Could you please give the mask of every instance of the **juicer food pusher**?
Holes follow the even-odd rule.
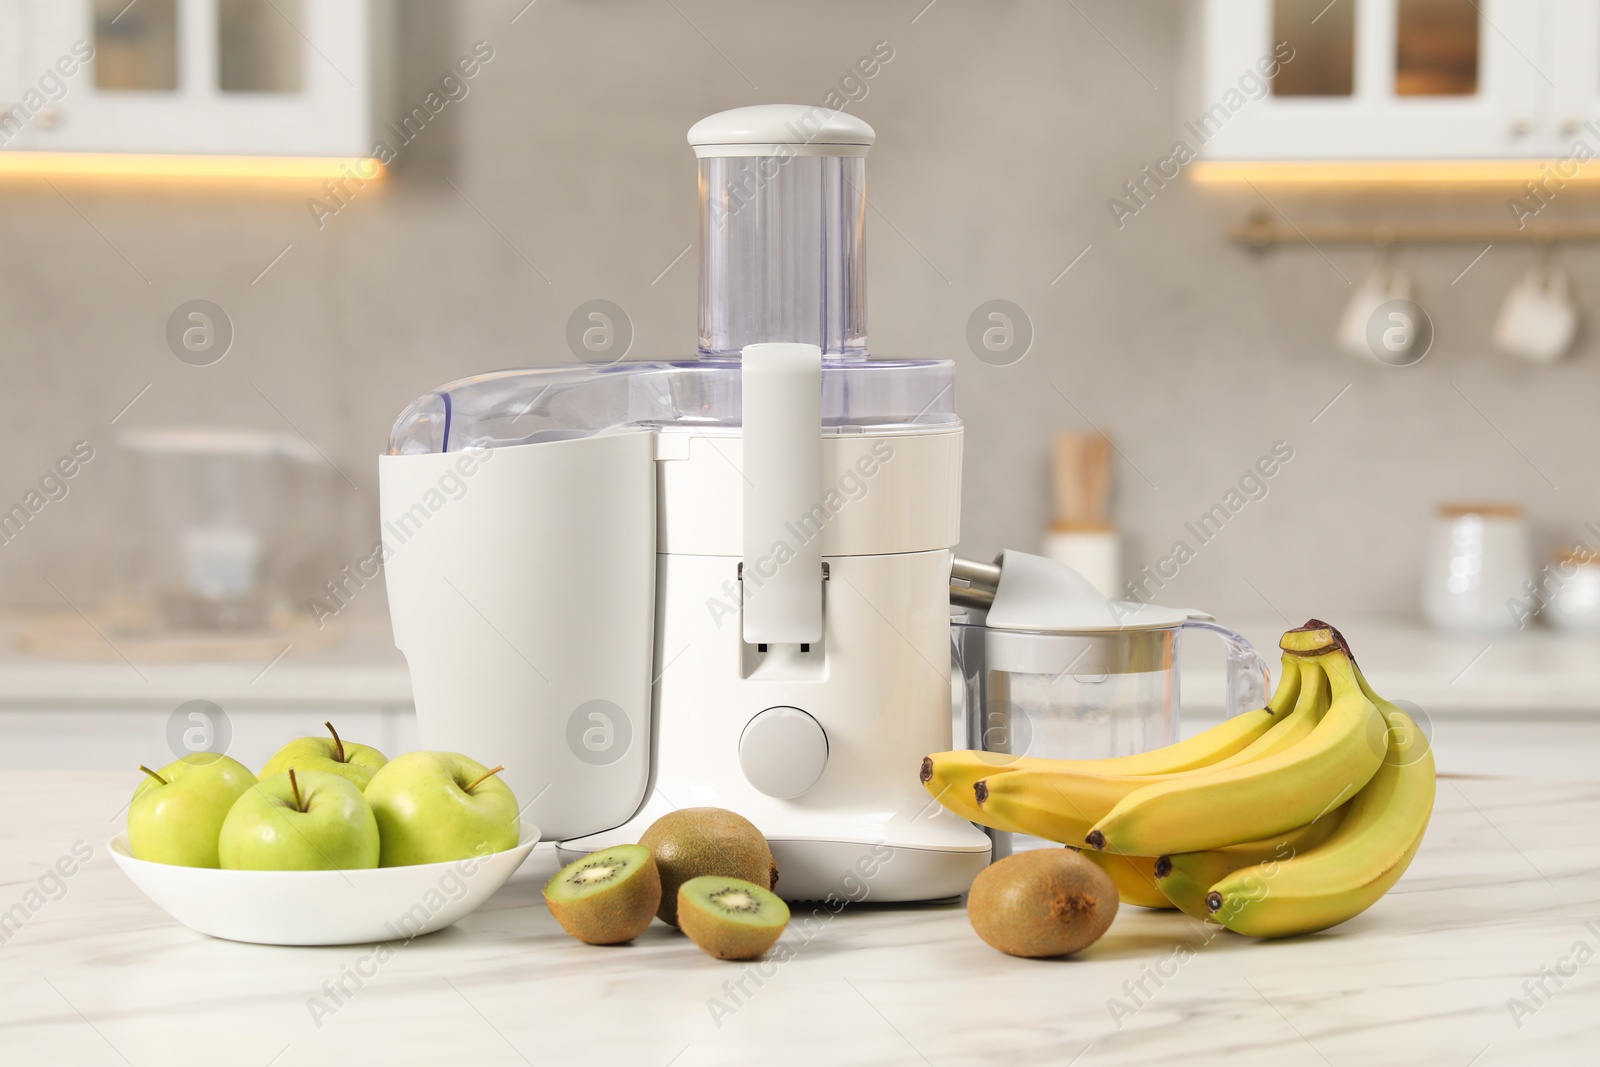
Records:
[[[444,386],[402,413],[380,464],[380,498],[394,639],[409,661],[422,743],[502,763],[526,814],[568,857],[637,838],[660,813],[690,806],[728,807],[755,822],[773,846],[784,897],[913,900],[958,896],[991,856],[988,836],[932,801],[917,781],[922,756],[951,747],[950,552],[958,538],[961,444],[951,362],[867,360],[864,294],[864,157],[874,135],[859,119],[818,108],[765,106],[726,112],[698,123],[689,136],[701,163],[701,290],[699,358],[681,362],[572,365],[485,375]]]

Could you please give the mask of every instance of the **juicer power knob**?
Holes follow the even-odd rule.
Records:
[[[775,799],[794,799],[806,793],[817,783],[827,763],[828,743],[825,731],[815,718],[797,707],[778,706],[761,711],[746,725],[739,742],[739,756],[741,768],[746,778],[755,789]]]

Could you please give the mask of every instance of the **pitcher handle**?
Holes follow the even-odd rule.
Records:
[[[1226,708],[1228,717],[1265,706],[1268,690],[1268,669],[1264,658],[1246,638],[1234,631],[1206,618],[1192,618],[1182,624],[1184,629],[1200,629],[1217,635],[1226,645]]]

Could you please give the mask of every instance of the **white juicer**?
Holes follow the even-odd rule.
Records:
[[[929,799],[917,777],[923,755],[952,747],[950,579],[959,515],[962,426],[954,411],[952,362],[867,360],[864,291],[865,156],[874,133],[863,121],[819,107],[764,105],[715,114],[689,131],[701,167],[700,357],[682,362],[587,364],[501,372],[458,381],[420,398],[400,416],[379,470],[387,579],[396,643],[409,660],[422,744],[501,764],[531,821],[569,857],[638,838],[653,820],[676,807],[722,806],[748,817],[770,840],[780,871],[779,893],[791,899],[920,900],[958,896],[990,858],[989,837]]]

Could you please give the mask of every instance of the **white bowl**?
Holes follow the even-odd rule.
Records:
[[[152,901],[181,923],[204,934],[230,940],[273,945],[330,945],[400,941],[447,927],[476,909],[509,879],[539,841],[539,829],[524,823],[520,842],[516,847],[477,859],[398,867],[335,871],[260,871],[209,869],[163,864],[133,858],[125,831],[110,839],[109,849],[118,866]]]

